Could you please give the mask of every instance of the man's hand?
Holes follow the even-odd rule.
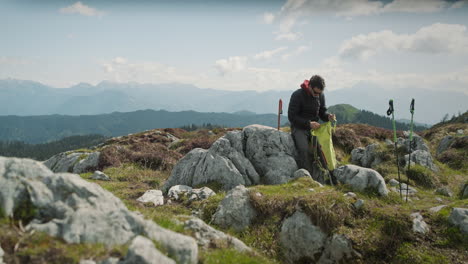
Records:
[[[320,126],[321,125],[317,122],[312,121],[311,123],[310,121],[310,128],[314,130],[315,129],[319,128]]]
[[[336,115],[334,114],[329,114],[328,117],[329,121],[336,121]]]

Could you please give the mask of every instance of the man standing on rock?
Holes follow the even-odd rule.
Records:
[[[314,163],[313,148],[311,145],[312,138],[311,133],[311,129],[316,129],[320,127],[319,118],[325,122],[336,119],[335,115],[327,113],[327,109],[325,103],[325,96],[323,92],[325,85],[324,79],[318,75],[314,75],[308,80],[306,80],[300,85],[301,89],[296,90],[291,96],[288,109],[288,117],[291,127],[291,133],[295,143],[299,155],[298,166],[309,171],[313,178],[317,180],[317,173],[314,173],[312,164]],[[321,151],[317,143],[317,154]]]

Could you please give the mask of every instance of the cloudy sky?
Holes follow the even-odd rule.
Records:
[[[324,75],[329,90],[348,89],[362,82],[394,89],[412,87],[436,90],[440,89],[457,91],[468,94],[468,1],[422,0],[395,0],[391,1],[361,0],[298,0],[278,1],[240,0],[221,3],[227,1],[170,0],[153,1],[41,0],[0,0],[0,79],[9,78],[32,80],[56,87],[67,87],[82,82],[96,84],[104,80],[119,82],[162,83],[172,82],[191,83],[199,87],[232,90],[294,90],[301,81],[315,74]]]

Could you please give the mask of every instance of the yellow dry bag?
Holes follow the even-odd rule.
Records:
[[[322,124],[319,128],[311,131],[312,136],[316,136],[326,160],[327,166],[330,171],[334,170],[337,164],[335,152],[333,146],[332,136],[332,132],[334,132],[336,128],[336,121],[332,127],[331,121],[326,123]]]

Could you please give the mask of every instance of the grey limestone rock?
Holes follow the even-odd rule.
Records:
[[[418,164],[436,172],[440,170],[439,169],[433,162],[432,156],[431,155],[428,151],[422,150],[417,150],[411,153],[411,162],[414,163]],[[408,164],[409,160],[409,154],[408,154],[404,156],[405,164]]]
[[[111,179],[107,175],[100,171],[95,171],[93,175],[91,175],[90,179],[97,180],[110,181]]]
[[[174,185],[184,185],[191,186],[202,185],[211,182],[216,182],[221,184],[224,189],[228,190],[233,188],[238,185],[243,185],[247,186],[261,183],[268,184],[279,184],[284,183],[292,179],[294,173],[297,169],[297,165],[295,160],[296,152],[293,140],[289,133],[282,132],[270,127],[258,125],[251,125],[246,127],[241,131],[231,131],[216,141],[208,150],[200,149],[195,149],[190,152],[179,161],[174,168],[170,177],[163,187],[164,192]]]
[[[451,190],[448,186],[445,186],[437,188],[436,193],[444,196],[451,197],[453,196],[453,194]]]
[[[231,227],[238,232],[243,230],[247,228],[255,218],[257,214],[250,202],[249,190],[243,186],[240,185],[229,191],[225,198],[221,202],[212,218],[212,223],[224,227]]]
[[[437,148],[436,153],[437,157],[439,155],[448,149],[455,139],[456,138],[450,135],[447,135],[441,140]]]
[[[319,227],[314,225],[305,213],[298,211],[285,220],[282,224],[279,237],[280,241],[279,241],[284,253],[286,259],[288,263],[296,263],[300,260],[306,260],[310,263],[314,263],[319,259],[327,240],[327,236]]]
[[[351,263],[353,259],[361,258],[361,255],[357,251],[353,249],[352,245],[352,241],[343,235],[335,234],[328,238],[326,243],[325,248],[317,264],[324,264],[347,263]]]
[[[90,153],[86,152],[74,152],[70,153],[68,152],[64,152],[56,155],[43,162],[48,168],[54,172],[64,172],[83,173],[96,168],[99,162],[100,152],[94,152]]]
[[[196,241],[192,238],[167,230],[127,209],[121,200],[95,183],[84,180],[79,175],[66,173],[54,173],[41,163],[28,159],[8,158],[0,157],[0,206],[7,216],[12,216],[15,209],[22,205],[27,204],[37,209],[32,221],[25,227],[27,231],[33,229],[44,232],[52,236],[60,237],[69,243],[102,243],[109,246],[127,243],[139,234],[159,242],[161,246],[169,252],[170,257],[181,263],[196,263],[198,251]]]
[[[339,181],[345,184],[349,184],[352,188],[358,191],[363,191],[367,189],[374,190],[383,196],[388,196],[388,190],[385,183],[383,178],[377,171],[367,168],[360,167],[355,165],[346,165],[338,168],[334,170],[334,174]]]
[[[360,147],[352,150],[351,155],[352,163],[368,168],[374,167],[381,163],[382,163],[381,153],[379,152],[379,148],[380,148],[379,144],[372,144],[367,146],[364,148]]]
[[[163,205],[164,203],[164,198],[161,190],[147,190],[142,196],[137,199],[137,201],[144,203],[152,202],[155,206]]]
[[[242,252],[250,252],[253,250],[247,246],[241,241],[238,239],[213,228],[205,223],[205,222],[198,218],[191,218],[184,223],[186,229],[193,231],[199,245],[207,249],[212,245],[220,242],[224,245],[230,246],[236,250]]]
[[[412,213],[410,216],[412,219],[413,224],[412,227],[413,232],[423,234],[427,234],[429,231],[429,226],[425,223],[421,214],[417,212],[418,213]]]
[[[468,208],[453,208],[453,209],[449,217],[449,222],[456,226],[460,228],[461,232],[465,234],[468,234]]]
[[[136,236],[132,241],[128,249],[128,252],[124,260],[119,262],[119,264],[132,264],[136,263],[143,264],[175,264],[175,261],[167,257],[156,249],[152,241],[142,236]]]

